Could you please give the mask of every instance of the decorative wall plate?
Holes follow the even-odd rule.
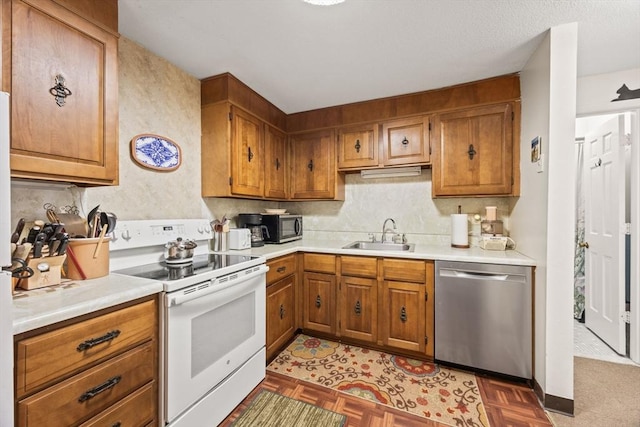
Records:
[[[134,161],[143,167],[155,170],[168,172],[176,169],[182,164],[182,154],[181,149],[178,144],[168,138],[152,134],[141,134],[134,137],[131,141],[131,155]]]

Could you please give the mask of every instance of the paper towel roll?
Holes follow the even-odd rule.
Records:
[[[451,246],[458,248],[469,248],[468,231],[468,218],[467,214],[451,214]]]

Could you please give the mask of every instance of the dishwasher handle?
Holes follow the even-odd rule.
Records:
[[[440,269],[440,276],[445,277],[451,277],[467,279],[474,280],[485,280],[506,281],[511,278],[517,277],[520,281],[524,280],[524,276],[516,275],[503,274],[487,272],[469,271],[452,270],[446,269]]]

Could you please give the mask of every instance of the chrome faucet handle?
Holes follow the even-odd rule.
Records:
[[[370,242],[374,243],[376,242],[376,238],[374,233],[368,233],[368,238],[370,241]]]

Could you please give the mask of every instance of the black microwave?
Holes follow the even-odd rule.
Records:
[[[266,227],[268,232],[263,233],[265,242],[272,243],[283,243],[297,240],[302,238],[303,230],[302,215],[282,214],[262,214],[262,224]]]

